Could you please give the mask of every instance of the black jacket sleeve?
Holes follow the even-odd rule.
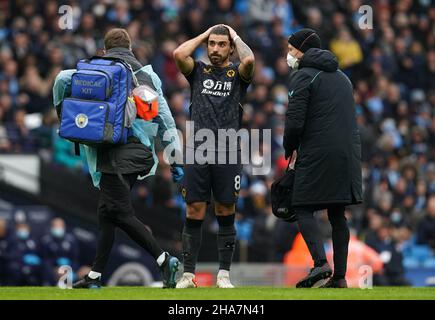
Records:
[[[288,100],[288,108],[286,112],[285,128],[284,133],[283,146],[285,150],[286,157],[291,156],[292,152],[298,148],[300,144],[300,140],[302,135],[305,123],[307,109],[310,98],[310,84],[312,77],[305,72],[297,71],[290,81]]]

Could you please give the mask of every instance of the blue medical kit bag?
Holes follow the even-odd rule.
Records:
[[[75,143],[77,153],[79,143],[95,146],[103,144],[108,145],[126,144],[129,135],[131,135],[131,124],[136,116],[134,101],[131,96],[133,88],[138,84],[130,65],[120,59],[104,57],[94,57],[90,59],[80,60],[77,64],[77,70],[71,77],[71,96],[63,100],[61,108],[61,115],[59,132],[60,136]]]

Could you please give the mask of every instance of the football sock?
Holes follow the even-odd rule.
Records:
[[[345,278],[347,267],[348,250],[349,238],[349,230],[344,213],[344,206],[336,206],[338,207],[328,208],[328,217],[332,227],[333,256],[334,264],[334,279],[341,279]]]
[[[164,252],[156,259],[156,261],[159,266],[163,266],[162,265],[164,262],[166,258],[166,254],[168,253]]]
[[[219,270],[217,276],[218,277],[229,277],[229,271],[227,270]]]
[[[236,230],[234,226],[235,213],[227,216],[217,216],[217,219],[219,226],[217,237],[218,250],[219,262],[220,266],[219,267],[220,270],[230,270],[232,260],[235,246],[236,234]]]
[[[201,228],[203,220],[198,220],[186,218],[182,234],[183,256],[184,272],[192,273],[194,274],[199,251],[201,244],[202,232],[202,228]]]

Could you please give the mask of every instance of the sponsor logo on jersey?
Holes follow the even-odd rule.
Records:
[[[203,85],[203,87],[207,89],[211,89],[213,88],[215,84],[213,80],[209,79],[205,79],[207,80],[204,80]]]
[[[210,95],[216,96],[220,96],[225,97],[230,95],[232,87],[232,82],[230,81],[215,81],[211,79],[207,79],[203,81],[203,89],[200,93]]]

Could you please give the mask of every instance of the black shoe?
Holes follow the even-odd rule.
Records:
[[[96,279],[91,279],[87,274],[84,278],[78,281],[73,284],[73,289],[97,289],[101,288],[102,284],[101,283],[101,279],[100,277]]]
[[[164,262],[161,267],[162,278],[163,282],[163,288],[175,288],[176,284],[176,282],[175,277],[179,267],[180,262],[177,258],[172,256],[165,252],[166,258]]]
[[[321,288],[348,288],[347,283],[345,279],[338,279],[330,278],[326,283],[318,287]]]
[[[310,288],[317,282],[323,279],[327,279],[328,278],[332,275],[332,271],[328,263],[325,263],[323,266],[319,267],[315,267],[310,270],[310,273],[296,284],[296,288]]]

